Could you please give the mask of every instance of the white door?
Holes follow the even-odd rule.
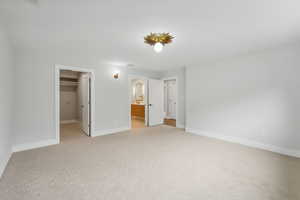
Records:
[[[176,94],[176,80],[171,80],[167,82],[167,96],[166,94],[167,102],[167,118],[176,119]]]
[[[163,99],[164,101],[163,95],[164,85],[163,87],[163,82],[164,81],[160,80],[149,79],[148,84],[148,101],[149,109],[148,113],[149,119],[148,117],[149,126],[160,125],[158,124],[163,124],[163,117],[164,113],[163,108]]]
[[[90,134],[90,99],[89,101],[90,96],[89,91],[90,93],[90,79],[89,74],[83,74],[80,80],[80,86],[81,90],[80,94],[81,98],[81,127],[85,134],[89,136]]]

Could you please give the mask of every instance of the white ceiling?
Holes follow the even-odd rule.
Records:
[[[197,65],[203,62],[271,46],[298,39],[300,24],[300,0],[192,0],[108,0],[0,0],[0,18],[6,23],[17,48],[68,48],[93,49],[99,51],[100,59],[106,61],[129,63],[149,69],[168,69],[174,67]],[[156,54],[149,45],[144,44],[143,37],[150,32],[169,32],[176,36],[174,43],[166,46],[162,53]]]

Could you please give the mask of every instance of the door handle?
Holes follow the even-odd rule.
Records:
[[[149,104],[149,106],[152,106],[152,104]]]

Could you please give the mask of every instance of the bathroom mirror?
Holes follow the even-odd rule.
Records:
[[[133,88],[133,103],[138,104],[144,104],[144,82],[141,80],[134,80],[132,86],[133,86],[132,90]]]

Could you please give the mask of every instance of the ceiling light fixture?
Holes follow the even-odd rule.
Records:
[[[144,38],[144,42],[152,46],[154,46],[154,51],[158,53],[161,52],[165,44],[167,44],[171,43],[174,38],[175,37],[169,34],[171,33],[151,33],[145,37]]]

